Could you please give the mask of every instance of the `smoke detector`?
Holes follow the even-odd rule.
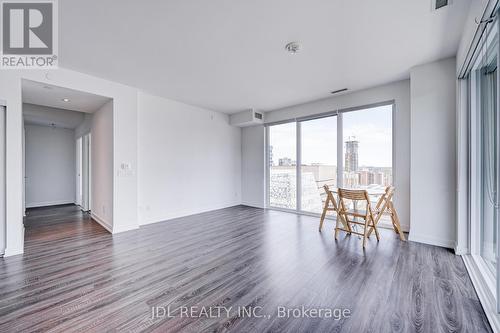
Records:
[[[301,45],[297,42],[289,42],[289,43],[285,45],[285,50],[286,50],[291,54],[295,54],[299,52],[301,48]]]

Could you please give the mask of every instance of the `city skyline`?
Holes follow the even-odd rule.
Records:
[[[358,165],[368,167],[392,167],[392,105],[349,112],[343,114],[343,144],[345,156],[345,141],[354,136],[359,143],[358,151],[359,155]],[[301,123],[302,149],[302,165],[320,164],[325,165],[337,165],[337,118],[335,116],[307,121]],[[280,158],[289,158],[296,161],[296,123],[293,122],[272,127],[270,134],[270,143],[273,147],[273,158],[276,164]]]

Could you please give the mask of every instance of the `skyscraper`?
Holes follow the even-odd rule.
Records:
[[[354,172],[358,170],[358,149],[359,143],[356,139],[355,137],[348,137],[347,141],[345,143],[345,171],[348,172]]]

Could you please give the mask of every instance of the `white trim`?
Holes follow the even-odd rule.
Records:
[[[455,243],[454,251],[456,255],[460,255],[461,256],[469,254],[469,250],[468,247],[461,247],[456,244]]]
[[[151,224],[159,223],[168,221],[174,219],[195,215],[213,211],[232,207],[236,207],[242,205],[240,200],[239,202],[225,203],[221,203],[216,205],[212,205],[203,207],[198,207],[197,210],[184,209],[176,211],[170,211],[168,216],[154,217],[150,217],[140,216],[139,221],[139,227]],[[138,229],[134,226],[133,228],[115,229],[113,233],[117,233],[125,231]]]
[[[23,254],[25,252],[21,249],[15,249],[11,251],[9,248],[6,248],[3,256],[4,258],[12,256],[19,255]]]
[[[12,256],[19,255],[24,253],[24,247],[11,249],[7,247],[4,252],[3,258],[4,256],[4,258]],[[25,230],[24,224],[23,223],[22,230],[22,236],[23,240],[22,244],[24,244],[24,240]]]
[[[26,203],[26,208],[34,208],[39,207],[52,206],[70,204],[74,204],[75,201],[74,198],[70,198],[72,199],[59,200],[53,201],[40,202],[30,203]]]
[[[494,296],[488,286],[488,282],[484,279],[482,270],[477,264],[477,262],[472,255],[463,255],[462,258],[466,267],[481,304],[490,324],[493,331],[496,332],[500,332],[500,315],[496,311],[496,301]]]
[[[137,230],[139,228],[136,226],[126,226],[124,227],[114,228],[112,233],[115,234],[121,233],[124,232],[133,230]]]
[[[270,183],[270,167],[269,140],[269,126],[266,126],[265,129],[264,147],[265,151],[265,180],[264,199],[265,197],[264,207],[266,208],[270,207],[270,195],[269,191]]]
[[[302,128],[302,122],[297,120],[296,125],[296,142],[295,140],[296,148],[296,211],[302,211],[302,132],[301,134]]]
[[[95,213],[91,212],[91,218],[98,223],[108,231],[111,233],[113,233],[113,229],[110,223],[105,221],[106,220],[96,215]]]
[[[410,241],[426,244],[452,249],[454,249],[456,244],[455,240],[445,239],[440,238],[430,237],[427,235],[421,235],[413,233],[410,233],[408,239]]]
[[[337,124],[337,136],[336,140],[337,150],[337,175],[336,183],[337,187],[343,187],[344,158],[343,131],[343,114],[339,113],[336,118]]]
[[[242,200],[241,205],[255,208],[265,209],[265,206],[246,201],[243,201]]]

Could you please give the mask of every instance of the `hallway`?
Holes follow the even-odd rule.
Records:
[[[68,205],[63,205],[46,207],[32,208],[27,209],[27,214],[24,219],[25,233],[25,251],[28,252],[35,247],[45,244],[47,242],[63,240],[78,240],[83,241],[99,235],[111,235],[104,228],[90,218],[90,215],[81,211],[80,207],[70,204]]]

